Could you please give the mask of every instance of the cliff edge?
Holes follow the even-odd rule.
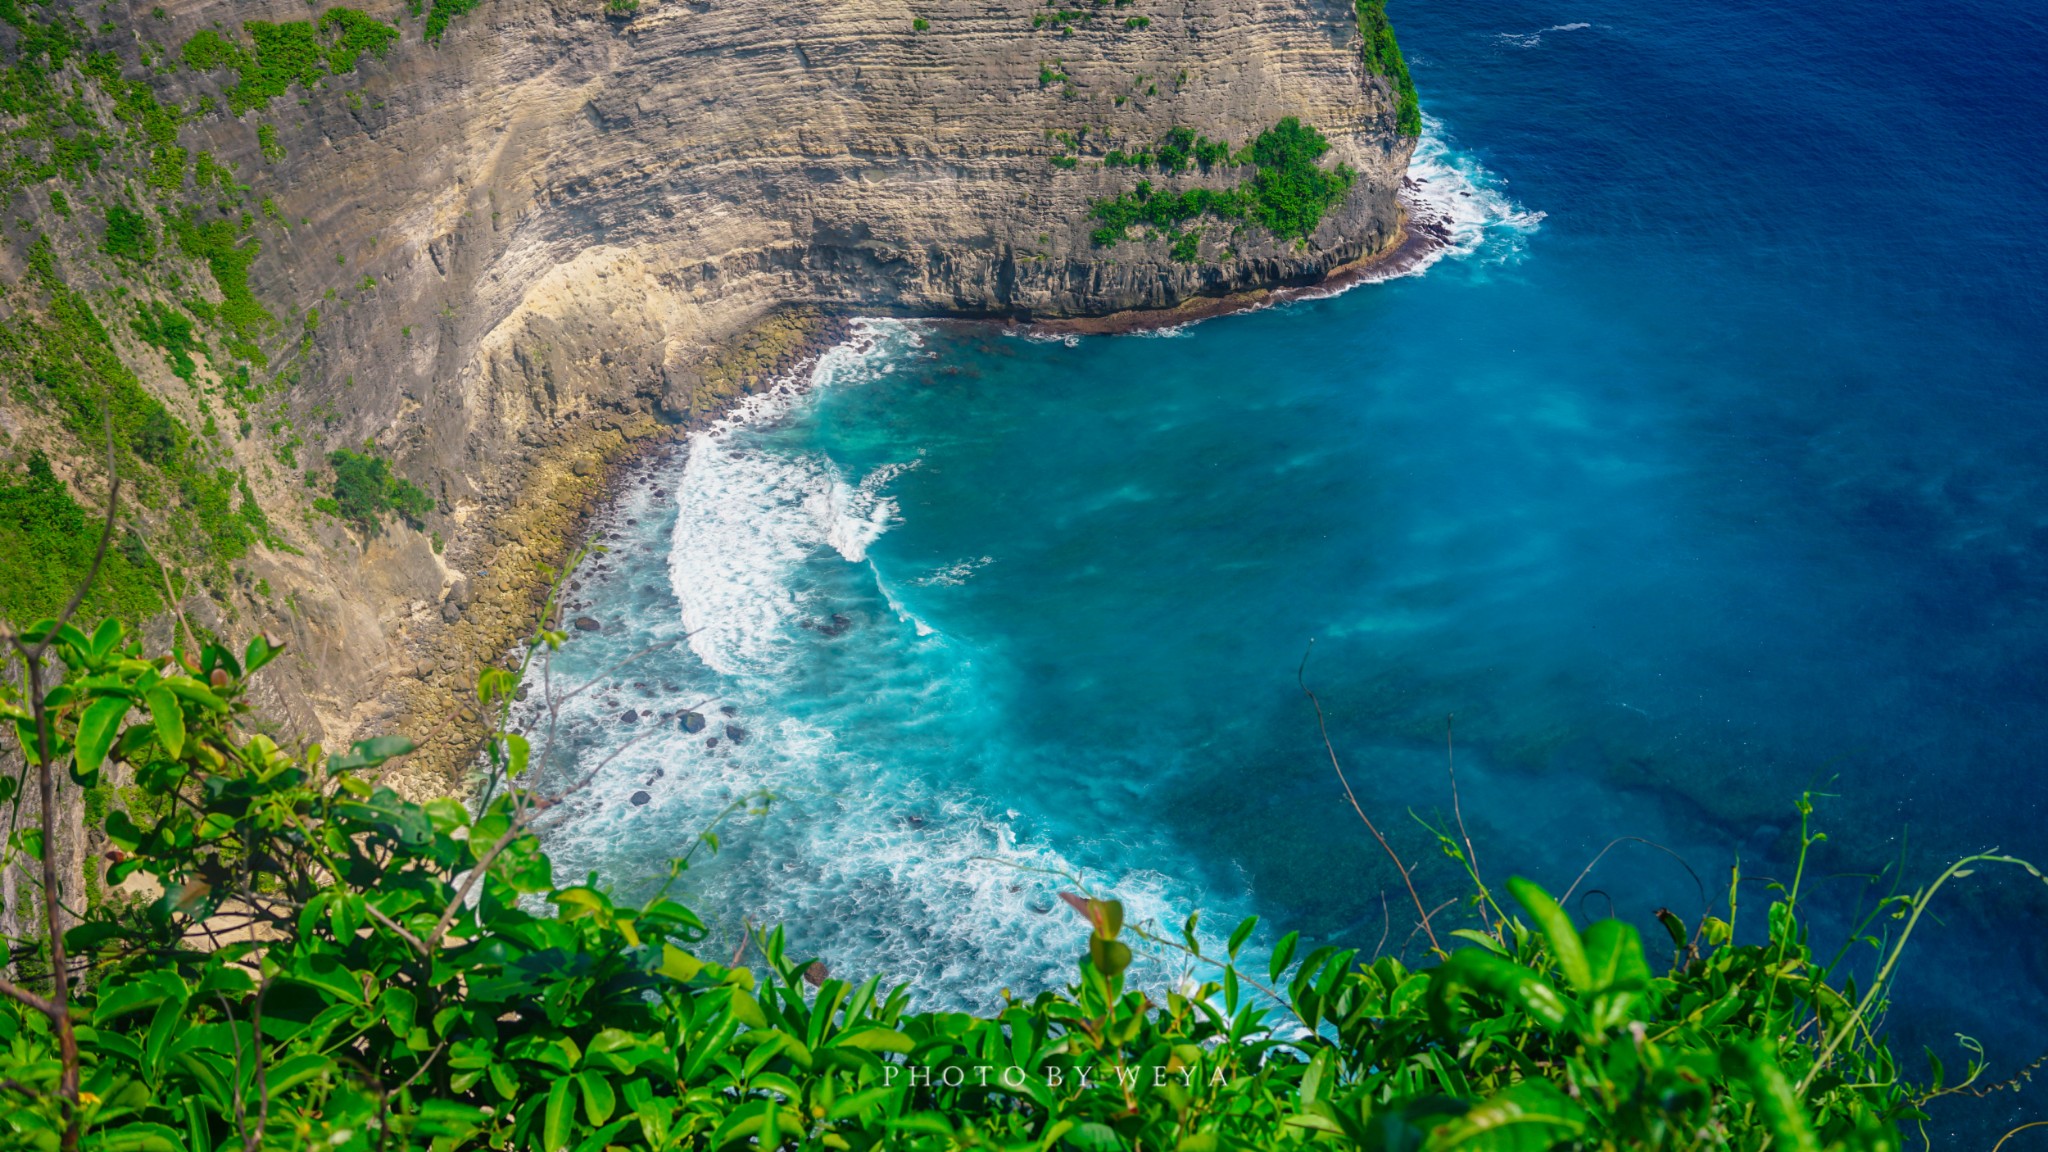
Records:
[[[636,442],[704,419],[802,354],[826,318],[851,313],[1039,318],[1097,315],[1312,279],[1399,242],[1399,188],[1414,138],[1413,94],[1376,0],[1103,0],[1102,4],[672,0],[455,0],[324,8],[278,2],[20,6],[4,0],[11,202],[0,353],[12,384],[0,401],[0,535],[25,552],[39,529],[5,522],[8,494],[57,483],[90,515],[106,498],[105,410],[128,495],[114,609],[172,628],[241,633],[264,627],[292,643],[267,708],[301,733],[338,743],[366,726],[445,721],[443,765],[461,759],[463,690],[533,616],[542,567],[563,557],[609,460]],[[1264,136],[1292,120],[1314,145],[1268,164]],[[375,464],[371,495],[353,506],[344,480]]]

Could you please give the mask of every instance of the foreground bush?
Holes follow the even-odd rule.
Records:
[[[248,680],[279,652],[272,641],[149,659],[117,622],[85,633],[47,620],[10,639],[24,680],[1,699],[30,767],[0,787],[24,814],[10,851],[20,863],[50,843],[56,773],[92,788],[121,763],[123,804],[102,818],[117,859],[104,879],[148,894],[109,897],[61,937],[17,940],[0,1015],[0,1145],[133,1152],[440,1149],[925,1148],[1223,1149],[1329,1144],[1381,1149],[1704,1148],[1895,1148],[1918,1108],[1873,1023],[1883,1012],[1885,977],[1936,885],[1882,906],[1903,928],[1866,991],[1840,990],[1808,945],[1795,884],[1768,907],[1764,941],[1738,945],[1728,922],[1677,923],[1652,951],[1618,919],[1579,928],[1535,885],[1512,880],[1513,914],[1480,887],[1478,921],[1421,967],[1283,938],[1256,971],[1238,959],[1255,926],[1242,923],[1217,953],[1191,917],[1177,941],[1124,919],[1115,900],[1071,894],[1081,955],[1073,984],[981,1015],[913,1011],[914,989],[844,981],[785,951],[780,932],[754,936],[758,964],[725,966],[698,955],[707,927],[669,891],[626,908],[595,884],[558,885],[532,825],[557,800],[525,786],[536,752],[509,731],[491,739],[492,785],[474,810],[451,799],[413,805],[374,781],[380,766],[412,746],[384,737],[337,755],[291,751],[244,729]],[[1126,986],[1132,946],[1163,951],[1215,979],[1169,989]],[[492,669],[479,682],[481,704],[501,717],[519,677]]]

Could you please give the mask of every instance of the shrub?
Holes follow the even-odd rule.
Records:
[[[1348,166],[1324,171],[1318,162],[1330,147],[1319,132],[1289,116],[1258,136],[1234,157],[1228,156],[1227,146],[1180,127],[1171,131],[1153,151],[1130,156],[1113,151],[1104,162],[1113,166],[1153,163],[1170,172],[1184,171],[1191,162],[1212,165],[1226,160],[1257,169],[1250,181],[1228,190],[1196,188],[1178,192],[1158,190],[1148,181],[1141,181],[1133,192],[1091,203],[1091,217],[1101,223],[1090,236],[1096,246],[1114,246],[1136,225],[1177,237],[1182,223],[1206,214],[1221,219],[1255,221],[1281,238],[1306,238],[1318,226],[1324,213],[1341,202],[1356,178]]]
[[[198,367],[191,354],[202,349],[194,338],[192,320],[159,302],[148,302],[138,306],[136,318],[130,324],[139,337],[163,350],[174,374],[189,384],[194,381]]]
[[[930,26],[929,20],[923,17],[913,17],[912,26],[914,32],[922,33],[929,30]]]
[[[145,217],[140,213],[120,205],[112,205],[107,209],[105,235],[102,245],[104,251],[119,258],[144,264],[154,258],[156,244],[154,231]]]
[[[259,151],[267,163],[276,163],[286,158],[286,150],[277,142],[275,126],[268,124],[260,124],[257,129]],[[270,201],[266,197],[264,204],[269,205]],[[274,214],[274,209],[270,209],[267,214]]]
[[[328,462],[335,472],[331,488],[335,514],[357,526],[367,537],[381,533],[382,517],[387,512],[394,512],[415,528],[423,527],[424,517],[434,509],[432,499],[422,490],[407,480],[392,473],[386,460],[373,454],[338,450],[329,455]]]

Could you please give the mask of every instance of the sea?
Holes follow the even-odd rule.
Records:
[[[1175,936],[1192,912],[1207,940],[1256,915],[1255,950],[1284,932],[1420,961],[1419,900],[1439,934],[1472,922],[1469,879],[1439,835],[1470,849],[1482,879],[1533,878],[1584,919],[1620,915],[1661,941],[1655,911],[1727,918],[1750,940],[1800,864],[1803,796],[1813,798],[1801,895],[1819,951],[1867,974],[1877,949],[1851,940],[1876,899],[1927,884],[1956,856],[1990,849],[2048,864],[2048,258],[2048,13],[2027,4],[1750,0],[1672,7],[1599,0],[1398,0],[1391,9],[1427,112],[1408,195],[1450,223],[1451,245],[1410,275],[1165,331],[1053,339],[994,325],[869,318],[802,372],[626,476],[569,593],[569,614],[596,621],[551,657],[550,684],[592,686],[553,708],[557,778],[589,780],[548,834],[561,880],[593,874],[628,898],[653,892],[694,849],[679,891],[713,923],[719,948],[768,923],[837,973],[910,982],[924,1007],[979,1008],[1070,981],[1087,929],[1056,894],[1082,890],[1123,900],[1132,922]],[[1945,887],[1906,950],[1883,1027],[1916,1076],[1930,1048],[1954,1073],[1981,1044],[1984,1089],[2048,1056],[2048,885],[2013,866],[1987,865]],[[2024,1119],[2038,1087],[1937,1100],[1927,1130],[1936,1147],[1983,1148]],[[1136,979],[1162,985],[1205,975],[1166,950],[1141,947]],[[1413,897],[1367,823],[1414,872]],[[551,723],[533,696],[521,723]],[[2036,1128],[2007,1147],[2048,1147]]]

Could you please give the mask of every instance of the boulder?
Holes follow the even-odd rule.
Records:
[[[587,632],[599,632],[602,628],[600,622],[590,616],[579,616],[573,621],[573,625],[577,630]]]
[[[682,713],[679,725],[682,731],[693,734],[703,731],[706,726],[705,716],[693,711]]]
[[[651,796],[647,791],[639,790],[632,793],[628,801],[634,806],[643,806],[650,802]]]

